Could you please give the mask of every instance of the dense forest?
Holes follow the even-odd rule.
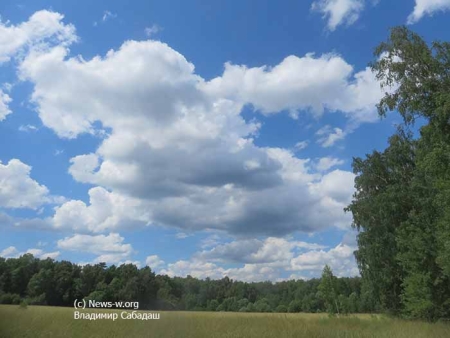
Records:
[[[260,312],[323,312],[327,311],[332,313],[367,312],[375,310],[374,305],[365,295],[360,293],[360,278],[335,278],[328,266],[324,270],[324,278],[305,281],[301,280],[274,283],[270,282],[248,283],[232,280],[226,277],[220,280],[200,280],[189,276],[185,278],[156,275],[149,266],[139,269],[133,264],[107,267],[104,263],[82,266],[66,261],[55,261],[49,258],[44,260],[36,259],[29,253],[18,258],[0,259],[0,303],[9,304],[17,304],[23,301],[28,304],[64,306],[73,306],[75,299],[106,301],[139,302],[139,309]]]
[[[139,301],[141,308],[221,311],[294,312],[385,312],[410,318],[433,320],[450,317],[450,43],[436,42],[429,45],[421,37],[404,27],[392,28],[389,39],[378,47],[371,68],[387,92],[377,107],[381,118],[391,112],[403,117],[396,133],[390,137],[388,146],[383,152],[375,151],[353,161],[356,191],[353,200],[345,210],[353,214],[353,226],[358,232],[358,249],[355,253],[362,278],[335,278],[327,265],[320,279],[277,282],[245,283],[224,278],[220,280],[200,280],[191,277],[183,278],[155,275],[149,267],[138,269],[135,265],[108,266],[102,264],[79,266],[66,261],[39,260],[28,254],[16,259],[0,259],[0,303],[17,303],[24,299],[31,304],[41,304],[71,306],[74,299],[88,299],[118,301]]]
[[[387,92],[377,107],[381,117],[390,112],[401,115],[402,121],[396,133],[390,138],[388,147],[382,152],[375,151],[364,158],[354,158],[353,168],[357,177],[355,181],[356,192],[353,201],[347,210],[353,212],[353,226],[359,230],[357,258],[362,278],[362,288],[371,294],[375,302],[380,304],[384,311],[413,318],[432,320],[450,317],[450,44],[446,42],[433,42],[430,47],[421,37],[404,27],[393,28],[387,42],[380,44],[375,53],[377,59],[372,65],[372,69]]]

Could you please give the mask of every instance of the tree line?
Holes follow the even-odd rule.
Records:
[[[325,278],[306,280],[293,280],[274,283],[269,281],[265,282],[250,283],[232,280],[227,277],[219,280],[206,279],[202,280],[188,276],[184,278],[156,274],[147,266],[140,269],[132,264],[114,265],[108,266],[104,263],[82,266],[66,261],[56,261],[52,259],[38,259],[28,253],[18,258],[0,259],[0,304],[18,304],[22,302],[33,305],[72,306],[76,299],[117,302],[139,302],[139,309],[252,312],[336,312],[343,313],[376,311],[377,307],[368,294],[361,293],[361,278],[336,278],[327,266]]]
[[[388,146],[383,152],[375,151],[362,158],[355,158],[353,164],[356,192],[347,210],[353,213],[353,226],[359,230],[356,256],[362,278],[361,288],[370,293],[376,303],[381,305],[383,311],[412,318],[435,320],[442,318],[450,318],[450,42],[435,42],[428,44],[418,35],[403,27],[392,28],[389,40],[378,46],[375,52],[376,61],[371,64],[372,69],[387,92],[378,105],[379,115],[383,117],[389,112],[400,114],[402,121],[395,134],[390,137]]]

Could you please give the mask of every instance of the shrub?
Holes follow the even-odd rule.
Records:
[[[16,294],[13,294],[12,300],[12,304],[19,304],[21,300],[21,299],[20,295]]]
[[[20,296],[17,294],[6,293],[0,296],[0,304],[19,304],[21,300]]]
[[[292,300],[289,305],[289,307],[288,309],[290,313],[296,313],[301,312],[302,308],[302,303],[298,300]]]
[[[46,299],[45,301],[46,295],[45,293],[42,294],[36,297],[27,298],[26,300],[29,306],[30,305],[46,305]]]
[[[278,305],[275,311],[276,312],[280,313],[284,313],[288,312],[288,310],[286,306],[284,305]]]

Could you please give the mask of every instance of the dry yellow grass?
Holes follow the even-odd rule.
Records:
[[[418,337],[423,338],[450,338],[450,325],[439,323],[434,324],[421,322],[406,321],[378,316],[363,315],[335,318],[330,318],[326,315],[316,314],[260,314],[238,313],[184,312],[160,312],[161,320],[129,320],[121,319],[119,310],[119,318],[115,321],[105,319],[92,321],[88,320],[74,319],[74,310],[70,308],[29,306],[25,310],[16,305],[12,306],[0,305],[0,338],[29,337],[81,337],[85,338],[94,337],[185,337],[200,338],[205,337],[218,338],[226,337],[230,338],[241,337],[257,338],[268,337],[280,338],[289,337],[321,338],[330,337],[361,338],[365,337],[408,338]],[[103,310],[94,312],[109,312]]]

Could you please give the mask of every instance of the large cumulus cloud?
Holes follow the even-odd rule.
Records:
[[[260,126],[257,121],[247,122],[240,114],[244,105],[251,104],[264,115],[289,110],[294,117],[305,110],[318,115],[327,112],[341,112],[351,121],[372,121],[374,117],[374,104],[381,93],[373,74],[367,69],[357,73],[341,56],[329,54],[318,57],[311,54],[302,57],[290,56],[274,67],[250,67],[227,64],[222,76],[208,81],[195,73],[195,67],[178,52],[161,42],[149,41],[127,41],[117,50],[85,61],[82,56],[71,57],[66,45],[31,50],[21,62],[19,68],[20,79],[33,83],[32,100],[44,125],[53,130],[59,137],[74,139],[84,132],[103,136],[101,144],[93,153],[79,155],[71,159],[70,173],[75,180],[96,186],[89,191],[89,202],[71,200],[58,207],[51,221],[56,228],[74,228],[78,231],[102,232],[146,225],[160,225],[192,230],[217,229],[240,235],[259,234],[278,236],[297,231],[314,231],[331,226],[347,227],[351,220],[342,211],[353,191],[353,173],[338,170],[318,169],[310,159],[296,157],[290,150],[256,146],[254,141]],[[337,159],[335,165],[343,163]]]

